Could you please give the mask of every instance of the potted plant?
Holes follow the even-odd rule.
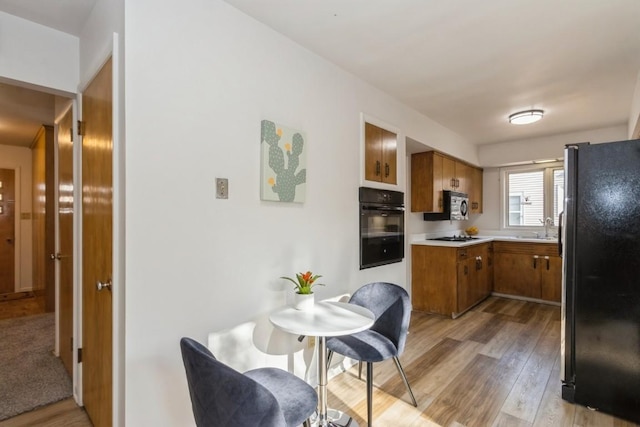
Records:
[[[313,287],[317,285],[324,286],[324,284],[317,283],[317,279],[323,276],[319,275],[314,275],[310,270],[305,273],[296,273],[296,279],[288,277],[280,277],[283,279],[291,281],[295,285],[294,304],[294,308],[301,310],[310,309],[314,304]]]

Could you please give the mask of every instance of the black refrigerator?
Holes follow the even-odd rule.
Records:
[[[564,212],[561,216],[560,245],[563,262],[562,330],[561,354],[563,358],[562,375],[562,399],[608,413],[640,424],[640,139],[599,144],[584,143],[567,146],[565,152]]]

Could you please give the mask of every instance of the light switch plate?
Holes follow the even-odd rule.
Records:
[[[216,198],[219,199],[228,199],[228,179],[224,178],[216,178]]]

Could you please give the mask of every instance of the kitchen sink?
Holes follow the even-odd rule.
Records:
[[[530,236],[524,235],[526,236],[513,236],[513,238],[517,239],[521,239],[540,240],[544,240],[553,241],[557,240],[557,237],[552,236],[546,237]]]

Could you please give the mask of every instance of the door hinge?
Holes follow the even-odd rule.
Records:
[[[77,353],[77,363],[82,363],[82,348],[78,348]]]
[[[83,136],[85,133],[85,122],[80,120],[78,120],[77,123],[77,133],[79,136]]]

